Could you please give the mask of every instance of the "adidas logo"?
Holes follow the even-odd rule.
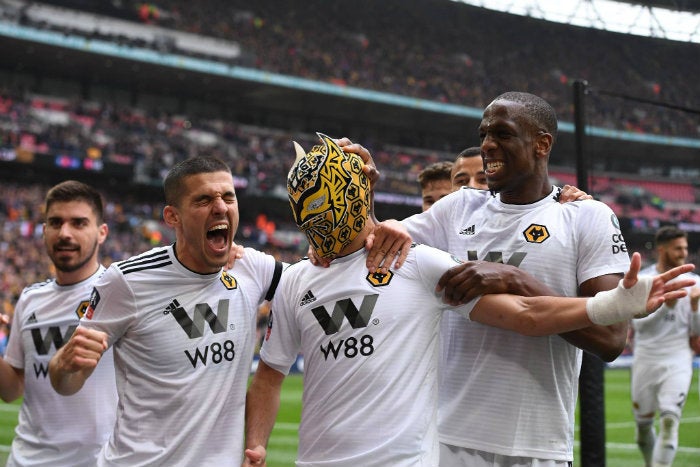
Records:
[[[472,225],[464,229],[459,232],[460,235],[474,235],[475,233],[475,225]]]
[[[35,313],[32,313],[27,320],[28,323],[37,323],[37,319],[35,315]]]
[[[316,299],[316,298],[310,290],[309,289],[302,299],[300,303],[300,306],[304,306],[317,300]]]
[[[169,314],[179,308],[180,306],[179,302],[175,299],[173,299],[173,300],[170,304],[166,306],[165,310],[162,313],[166,315]]]

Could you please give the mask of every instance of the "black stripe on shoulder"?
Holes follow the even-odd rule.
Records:
[[[123,267],[120,265],[119,267],[123,274],[125,275],[129,273],[145,270],[154,269],[160,268],[172,264],[172,262],[168,259],[160,262],[157,262],[152,260],[148,262],[139,264],[137,263]]]
[[[46,281],[34,283],[28,286],[26,286],[23,293],[41,288],[54,282],[54,279],[47,279]]]
[[[157,260],[169,257],[168,256],[168,249],[162,249],[164,250],[155,251],[151,253],[146,252],[139,255],[133,256],[130,258],[119,262],[119,268],[123,265],[127,265],[135,263],[141,263],[150,259]]]
[[[123,273],[132,272],[132,269],[139,268],[138,270],[151,267],[151,265],[156,264],[159,268],[166,260],[170,264],[169,256],[167,250],[163,250],[147,254],[144,254],[130,258],[129,259],[118,263],[117,266]]]

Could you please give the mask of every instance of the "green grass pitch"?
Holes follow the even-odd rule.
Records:
[[[607,467],[634,467],[643,465],[640,454],[634,442],[634,426],[631,414],[629,392],[629,369],[607,369],[605,373],[605,387],[607,459]],[[302,376],[292,375],[285,380],[281,397],[281,406],[277,422],[272,434],[268,452],[268,465],[272,467],[293,467],[296,454],[298,424],[300,419],[302,386]],[[675,459],[674,467],[700,467],[700,401],[698,391],[698,370],[695,370],[689,398],[684,410],[680,430],[680,442],[679,451]],[[19,402],[11,404],[0,404],[0,465],[4,465],[17,421]],[[580,465],[578,449],[575,454],[575,465]]]

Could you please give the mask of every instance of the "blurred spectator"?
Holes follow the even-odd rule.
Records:
[[[420,172],[417,179],[421,187],[422,210],[426,211],[436,202],[453,191],[451,179],[451,175],[453,163],[449,161],[432,163]]]

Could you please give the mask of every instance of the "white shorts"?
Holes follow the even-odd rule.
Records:
[[[574,464],[568,461],[562,461],[543,459],[536,459],[524,457],[519,457],[505,456],[487,452],[440,443],[440,467],[570,467]]]
[[[682,409],[686,401],[691,382],[693,372],[692,363],[683,357],[676,360],[668,360],[660,362],[644,360],[634,360],[632,365],[631,382],[631,395],[633,403],[633,411],[636,419],[645,418],[644,415],[653,414],[657,411],[673,413],[680,417]]]

